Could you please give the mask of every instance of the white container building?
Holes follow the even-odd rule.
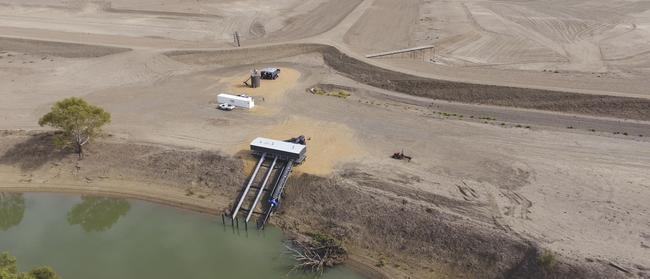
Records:
[[[253,153],[260,155],[262,154],[266,154],[271,157],[277,156],[281,160],[294,160],[295,163],[301,163],[305,159],[306,155],[306,146],[304,145],[288,142],[259,137],[251,141],[250,147]]]
[[[229,94],[222,93],[217,96],[217,102],[220,104],[230,104],[239,107],[251,109],[255,106],[253,98],[249,96],[241,96]]]

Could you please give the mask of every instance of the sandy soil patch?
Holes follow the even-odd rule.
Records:
[[[295,87],[301,76],[300,72],[294,69],[288,68],[282,68],[281,73],[279,78],[275,80],[262,80],[260,88],[253,88],[246,86],[243,82],[248,79],[249,73],[243,72],[237,75],[221,78],[219,81],[225,85],[220,87],[229,88],[223,93],[240,94],[244,94],[255,97],[256,106],[252,111],[256,113],[260,113],[265,114],[278,112],[281,108],[277,106],[282,102],[285,101],[285,97],[288,91]]]
[[[264,128],[260,131],[259,136],[273,139],[284,140],[292,138],[300,135],[305,135],[307,139],[307,158],[305,162],[293,170],[299,173],[305,173],[324,176],[331,175],[336,167],[341,164],[353,161],[369,154],[350,128],[343,124],[332,122],[323,121],[302,116],[291,116],[277,124]],[[239,150],[243,150],[237,153],[237,157],[242,158],[245,172],[250,173],[258,160],[251,155],[248,149],[248,145],[242,145]]]
[[[279,124],[265,129],[261,134],[265,137],[277,139],[288,139],[300,135],[304,135],[308,138],[307,147],[307,159],[296,171],[318,175],[329,175],[337,164],[357,159],[365,155],[366,151],[363,146],[357,139],[353,131],[343,124],[322,121],[306,117],[298,116],[291,116]]]

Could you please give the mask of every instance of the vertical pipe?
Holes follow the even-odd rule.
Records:
[[[225,214],[222,213],[221,215],[222,219],[222,223],[225,227]]]
[[[243,203],[257,174],[258,173],[261,166],[265,159],[266,153],[263,153],[260,158],[249,181],[236,207],[232,216],[234,218],[236,218],[237,214]]]
[[[251,207],[246,217],[245,221],[248,222],[250,219],[258,202],[262,195],[266,185],[272,173],[276,163],[279,157],[275,156],[273,161],[266,174],[263,181],[258,190],[257,194]]]

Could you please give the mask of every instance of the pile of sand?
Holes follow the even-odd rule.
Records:
[[[363,146],[356,137],[351,129],[345,125],[338,123],[321,121],[305,117],[291,116],[281,123],[270,127],[261,133],[262,136],[275,139],[288,139],[300,135],[304,135],[308,139],[307,144],[307,159],[296,171],[318,175],[327,175],[331,173],[336,165],[340,163],[354,160],[363,156],[367,153]]]

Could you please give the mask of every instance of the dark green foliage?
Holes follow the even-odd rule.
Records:
[[[49,267],[39,267],[34,269],[29,272],[19,272],[17,268],[17,262],[16,258],[12,256],[5,252],[5,253],[0,254],[0,279],[62,279]]]
[[[38,267],[40,268],[36,268],[28,273],[36,279],[60,279],[60,277],[49,267]]]

